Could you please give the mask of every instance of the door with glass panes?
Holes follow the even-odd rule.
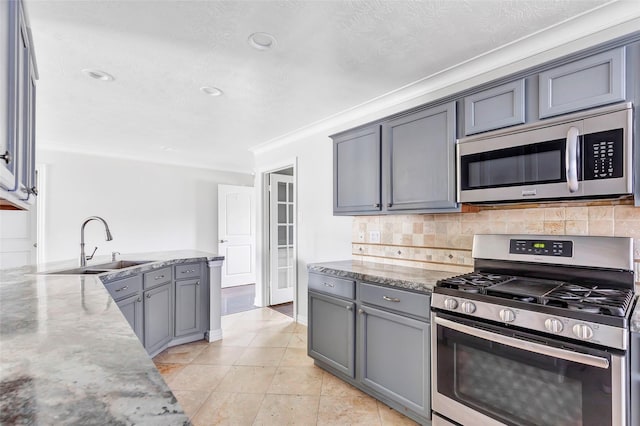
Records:
[[[293,176],[270,173],[270,180],[270,305],[280,304],[293,301],[296,278],[295,255],[295,225],[294,216],[295,208]]]

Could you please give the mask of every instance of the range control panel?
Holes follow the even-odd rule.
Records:
[[[510,239],[510,254],[519,254],[541,256],[548,256],[573,257],[573,242],[564,240],[536,240]]]
[[[623,153],[624,149],[623,138],[623,129],[612,130],[584,135],[583,139],[585,155],[583,168],[584,172],[584,180],[593,180],[623,177]]]

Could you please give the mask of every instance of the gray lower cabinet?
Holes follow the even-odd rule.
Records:
[[[308,297],[309,320],[308,335],[308,352],[309,356],[320,361],[351,378],[355,378],[355,303],[315,292],[309,290]]]
[[[377,124],[364,129],[359,129],[334,137],[333,148],[333,179],[334,199],[333,206],[334,214],[369,213],[379,212],[381,208],[380,175],[380,128]]]
[[[456,208],[455,155],[456,131],[456,112],[455,102],[417,112],[382,124],[382,140],[383,154],[382,159],[383,171],[382,175],[384,208],[388,211],[432,211],[436,209]]]
[[[140,341],[143,342],[144,331],[143,326],[143,310],[142,295],[138,293],[116,302],[117,305],[129,323],[131,327]]]
[[[429,323],[371,307],[364,306],[359,309],[358,346],[359,352],[357,357],[359,378],[363,385],[392,400],[426,418],[430,418],[430,328]]]
[[[202,331],[202,316],[201,312],[202,300],[202,293],[201,278],[196,279],[180,280],[175,282],[175,337],[184,336]]]
[[[544,118],[626,100],[625,78],[626,68],[625,58],[626,49],[624,46],[598,54],[554,68],[539,74],[539,117]]]
[[[172,339],[173,313],[172,283],[167,283],[144,292],[144,345],[148,353],[152,354],[169,343]]]

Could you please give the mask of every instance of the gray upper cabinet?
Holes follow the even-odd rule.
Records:
[[[153,356],[158,351],[164,348],[172,339],[173,311],[173,306],[172,287],[171,282],[144,292],[144,345],[148,353]]]
[[[333,166],[334,190],[334,214],[373,213],[380,211],[380,135],[379,124],[370,127],[343,134],[334,138],[333,152],[334,162]]]
[[[625,81],[625,47],[620,47],[615,49],[595,55],[543,72],[539,74],[539,118],[544,118],[626,100]]]
[[[0,2],[0,38],[0,56],[4,57],[6,65],[0,71],[0,132],[2,136],[0,140],[0,205],[7,204],[20,209],[28,209],[37,194],[35,163],[35,96],[37,72],[32,42],[23,2],[19,1]]]
[[[388,211],[427,211],[434,209],[453,208],[457,207],[455,189],[455,132],[456,124],[455,101],[446,104],[418,112],[384,123],[382,136],[383,156],[383,192],[384,208]]]
[[[178,337],[202,331],[202,316],[201,312],[202,302],[202,289],[200,277],[196,279],[181,280],[175,281],[175,337]]]
[[[468,96],[464,98],[464,123],[465,135],[469,135],[482,132],[524,123],[525,121],[525,79],[521,79]]]

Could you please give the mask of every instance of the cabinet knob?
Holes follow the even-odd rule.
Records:
[[[352,306],[346,306],[346,308],[348,311],[352,311],[353,310]]]
[[[151,294],[149,293],[147,293],[146,296],[147,298],[151,298]]]
[[[0,154],[0,159],[4,160],[6,164],[9,164],[12,160],[11,154],[9,151],[5,151],[5,153],[1,155]]]
[[[365,313],[363,309],[359,309],[358,312],[360,315],[364,314]]]
[[[387,203],[387,207],[392,207],[393,204],[391,203]]]
[[[136,301],[138,302],[142,302],[142,300],[139,296]]]
[[[374,208],[379,208],[380,206],[380,204],[378,203],[376,203],[374,204],[373,205]]]
[[[194,284],[197,286],[201,285],[200,284],[200,282],[198,281]]]

